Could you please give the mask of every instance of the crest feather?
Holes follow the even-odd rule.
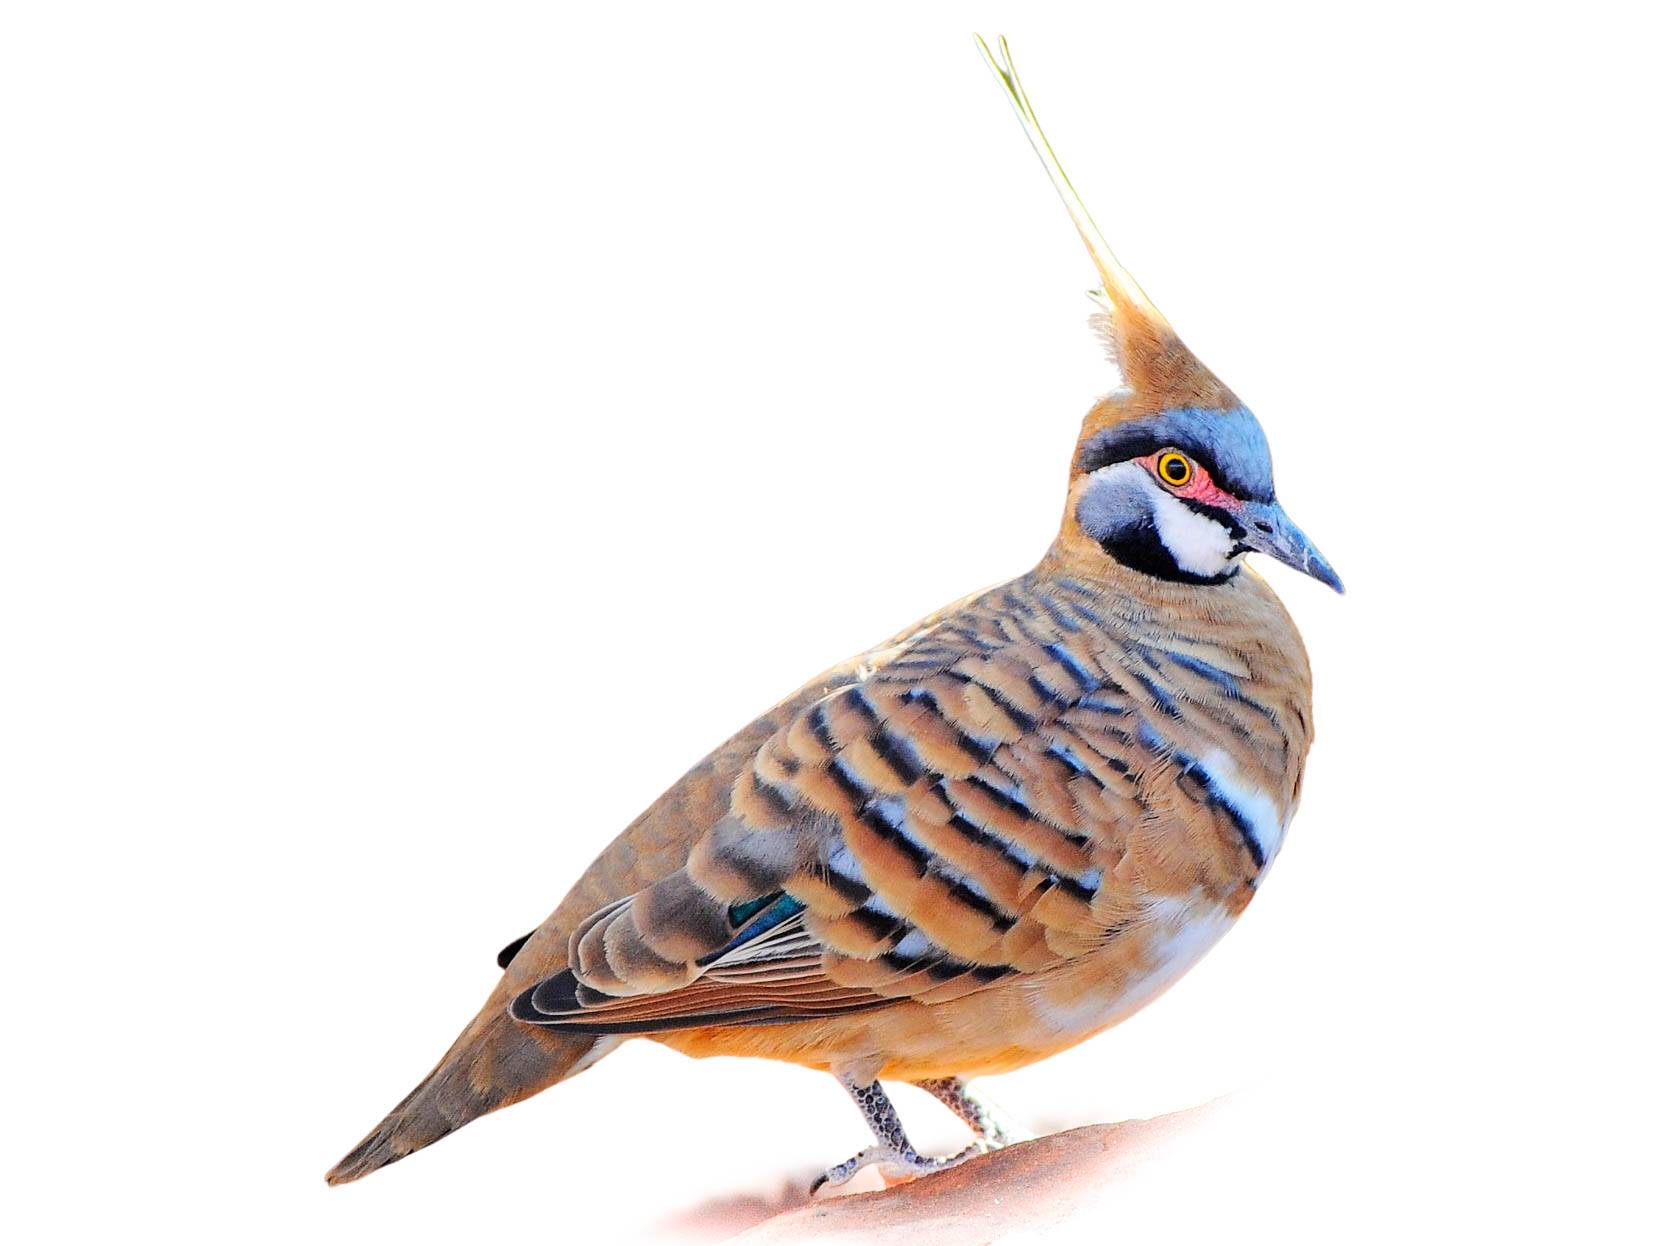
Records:
[[[999,36],[997,56],[979,34],[975,43],[1002,86],[1024,132],[1066,208],[1102,280],[1101,290],[1092,293],[1102,308],[1090,320],[1132,394],[1135,411],[1126,411],[1121,419],[1166,405],[1193,405],[1233,399],[1229,392],[1181,342],[1171,325],[1113,253],[1066,174],[1038,122],[1036,114],[1015,69],[1006,40]],[[1089,423],[1112,422],[1100,402]]]

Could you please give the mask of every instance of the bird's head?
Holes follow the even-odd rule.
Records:
[[[1069,211],[1102,280],[1095,326],[1122,374],[1122,387],[1100,400],[1087,415],[1075,453],[1067,507],[1056,549],[1070,559],[1110,558],[1122,567],[1165,580],[1198,585],[1222,584],[1233,578],[1247,552],[1261,551],[1343,593],[1343,585],[1335,571],[1287,515],[1276,498],[1268,442],[1254,414],[1196,358],[1110,250],[1061,167],[1039,125],[1001,38],[998,58],[977,35],[982,52],[1003,85],[1029,139]]]
[[[1268,443],[1255,417],[1244,405],[1171,406],[1145,417],[1123,420],[1086,432],[1078,448],[1062,541],[1078,544],[1081,538],[1127,568],[1163,579],[1195,584],[1220,584],[1235,575],[1245,554],[1255,550],[1267,554],[1343,593],[1343,585],[1336,572],[1292,521],[1275,497]]]

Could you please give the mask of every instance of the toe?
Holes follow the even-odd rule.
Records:
[[[809,1188],[809,1196],[812,1197],[824,1188],[840,1186],[847,1183],[860,1169],[870,1163],[886,1159],[889,1153],[884,1148],[868,1147],[850,1158],[831,1167],[814,1179]]]

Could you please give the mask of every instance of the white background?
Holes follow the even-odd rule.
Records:
[[[1313,653],[1319,733],[1300,819],[1261,901],[1206,963],[1144,1015],[1079,1049],[990,1086],[1014,1114],[1042,1127],[1165,1113],[1232,1091],[1259,1111],[1217,1164],[1156,1174],[1103,1213],[1119,1240],[1482,1234],[1633,1240],[1654,1229],[1656,980],[1656,258],[1654,41],[1627,6],[1286,8],[1110,5],[1017,26],[995,7],[885,10],[634,12],[606,29],[531,5],[13,5],[0,29],[0,411],[5,1021],[4,1212],[13,1240],[629,1241],[778,1190],[862,1144],[862,1125],[828,1078],[784,1066],[684,1058],[634,1042],[589,1073],[351,1188],[325,1190],[322,1172],[424,1073],[491,988],[495,949],[540,919],[608,838],[707,748],[814,672],[956,596],[1029,567],[1052,537],[1078,417],[1114,381],[1084,323],[1089,265],[966,31],[1005,29],[1049,133],[1112,244],[1198,353],[1258,411],[1275,449],[1280,495],[1351,585],[1345,598],[1269,565]],[[932,1106],[904,1099],[924,1142],[958,1138]]]

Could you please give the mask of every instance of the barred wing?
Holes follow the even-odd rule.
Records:
[[[1177,706],[1140,661],[1111,647],[1084,599],[1023,589],[1018,584],[987,594],[948,616],[865,680],[837,689],[798,714],[763,744],[735,786],[727,814],[696,843],[685,869],[592,915],[572,936],[571,969],[520,994],[512,1011],[521,1020],[565,1029],[615,1033],[798,1020],[878,1007],[905,999],[932,1004],[979,990],[1012,974],[1036,974],[1093,951],[1141,916],[1145,869],[1159,867],[1160,847],[1150,836],[1185,778],[1153,723]]]

